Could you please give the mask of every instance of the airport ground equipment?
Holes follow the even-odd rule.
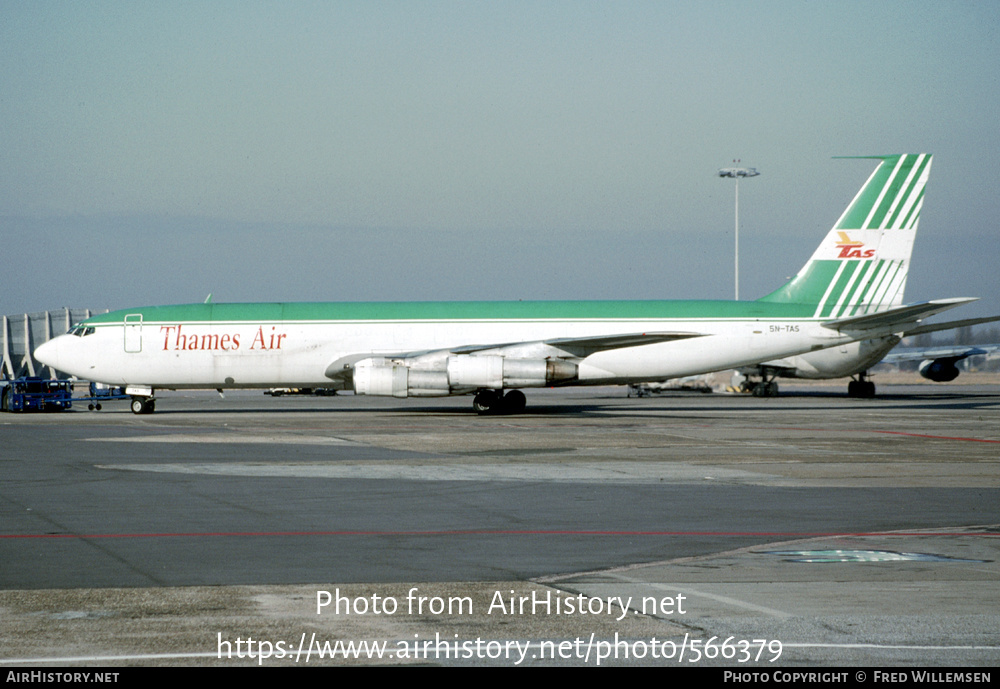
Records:
[[[74,398],[74,401],[81,402],[86,402],[88,406],[88,410],[95,411],[101,411],[103,403],[108,401],[130,399],[130,396],[125,394],[123,386],[111,386],[94,382],[89,383],[89,397]]]
[[[39,411],[60,411],[70,409],[72,405],[72,381],[65,379],[45,379],[38,377],[22,377],[10,381],[6,381],[0,393],[0,410],[12,412]]]

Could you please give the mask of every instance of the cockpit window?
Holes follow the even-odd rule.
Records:
[[[79,324],[70,329],[69,334],[75,336],[80,337],[84,337],[92,334],[96,331],[94,327],[87,327]]]

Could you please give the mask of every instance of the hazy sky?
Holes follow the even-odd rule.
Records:
[[[68,307],[104,308],[200,301],[211,291],[216,301],[455,299],[732,298],[733,184],[713,174],[737,157],[762,175],[741,185],[741,297],[756,299],[796,272],[874,167],[872,161],[831,159],[837,155],[930,152],[934,157],[906,300],[979,295],[983,300],[948,317],[1000,314],[997,226],[1000,130],[1000,4],[993,2],[509,2],[137,2],[0,1],[0,314]]]

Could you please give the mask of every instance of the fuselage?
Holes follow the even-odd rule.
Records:
[[[622,383],[691,375],[789,356],[849,341],[850,337],[821,326],[810,305],[714,301],[573,301],[565,302],[430,302],[344,303],[203,304],[126,309],[90,318],[68,334],[55,338],[37,349],[38,360],[80,378],[115,385],[138,385],[156,388],[235,388],[331,385],[330,367],[343,360],[347,366],[365,356],[404,356],[481,345],[503,349],[508,357],[520,346],[531,348],[548,341],[616,335],[624,333],[683,332],[695,335],[685,340],[575,352],[579,376],[565,384]]]
[[[823,350],[767,362],[758,366],[754,372],[758,374],[767,370],[773,371],[778,377],[808,379],[829,379],[853,376],[868,370],[880,362],[900,341],[900,337],[893,335],[884,337],[845,343]]]

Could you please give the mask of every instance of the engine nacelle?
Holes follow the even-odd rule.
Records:
[[[355,394],[364,395],[391,396],[402,398],[410,396],[446,396],[451,394],[446,372],[442,371],[415,371],[406,366],[388,361],[382,358],[368,358],[355,363],[353,377]]]
[[[355,394],[402,397],[415,396],[441,396],[479,389],[495,389],[531,387],[541,387],[575,379],[578,374],[578,365],[561,360],[543,359],[511,359],[494,355],[475,356],[471,355],[448,356],[443,367],[427,370],[408,366],[399,361],[376,357],[361,360],[355,364],[353,374]]]
[[[534,387],[541,387],[558,382],[568,381],[576,378],[578,374],[578,365],[558,359],[514,359],[495,355],[477,356],[461,356],[449,357],[447,361],[447,375],[452,388],[481,388],[492,389]]]
[[[948,382],[953,380],[959,376],[959,370],[955,364],[956,359],[948,358],[940,359],[929,359],[922,362],[918,369],[921,376],[927,379],[937,382]]]

